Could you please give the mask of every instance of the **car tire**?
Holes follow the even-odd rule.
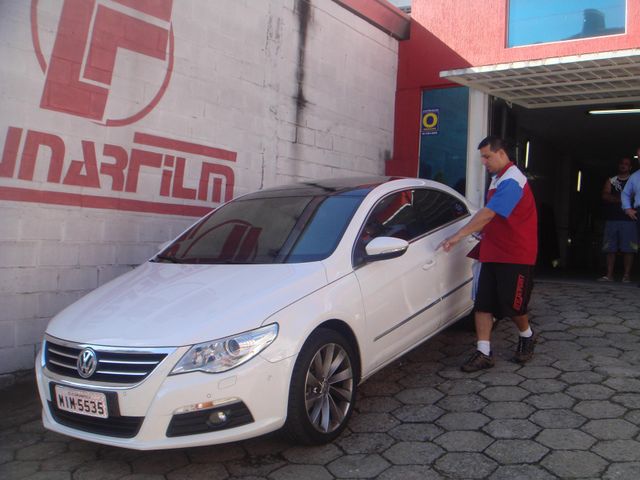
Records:
[[[327,443],[337,438],[346,426],[352,413],[357,392],[356,361],[353,349],[343,336],[334,330],[319,328],[307,340],[301,350],[294,366],[290,387],[287,419],[284,428],[285,433],[295,442],[310,445]]]

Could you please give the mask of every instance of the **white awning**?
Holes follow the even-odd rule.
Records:
[[[579,55],[483,66],[441,72],[440,76],[452,81],[481,91],[527,108],[538,108],[593,104],[613,104],[640,101],[640,49],[618,51]]]

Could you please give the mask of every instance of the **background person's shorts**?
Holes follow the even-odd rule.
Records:
[[[602,251],[605,253],[614,253],[618,252],[627,253],[636,253],[638,250],[638,230],[634,221],[606,221],[603,235],[603,244]]]
[[[533,287],[533,266],[516,264],[492,263],[482,263],[475,302],[475,311],[492,313],[497,319],[522,315],[527,313],[529,301]]]

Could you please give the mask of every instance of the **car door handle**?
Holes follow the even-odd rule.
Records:
[[[423,264],[422,268],[423,270],[427,270],[431,268],[436,265],[436,261],[434,258],[430,258],[425,264]]]

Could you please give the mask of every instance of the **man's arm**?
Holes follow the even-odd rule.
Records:
[[[442,247],[445,252],[449,252],[457,243],[465,237],[473,233],[479,232],[493,219],[496,214],[494,211],[486,207],[483,207],[475,214],[467,224],[460,229],[452,236],[446,239],[440,244],[438,248]]]
[[[620,203],[620,199],[618,196],[611,193],[612,185],[609,177],[605,182],[603,188],[601,196],[602,200],[608,203]]]
[[[622,208],[627,215],[634,220],[637,220],[637,214],[636,210],[632,207],[631,202],[631,198],[632,194],[639,195],[635,188],[635,183],[638,179],[635,173],[627,182],[621,194],[621,200]]]

